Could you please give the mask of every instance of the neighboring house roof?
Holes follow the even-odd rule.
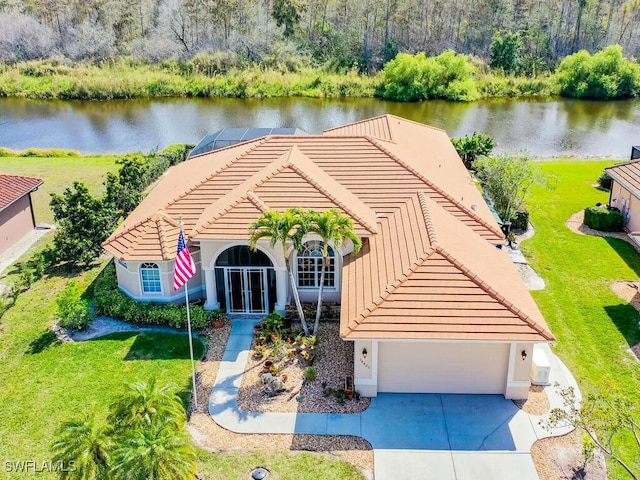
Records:
[[[36,189],[43,184],[43,180],[39,178],[15,175],[4,174],[0,174],[0,212],[13,203]]]
[[[505,251],[496,248],[453,217],[422,192],[418,192],[397,210],[378,219],[380,234],[367,239],[360,253],[346,258],[343,273],[341,336],[348,339],[366,338],[549,341],[553,336]]]
[[[609,176],[625,188],[632,194],[640,199],[640,159],[636,159],[614,165],[605,169]]]
[[[245,142],[269,135],[297,135],[306,134],[306,132],[296,128],[224,128],[203,138],[190,153],[189,158],[204,154],[222,148]]]

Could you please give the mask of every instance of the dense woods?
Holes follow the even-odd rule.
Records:
[[[612,44],[620,44],[628,56],[637,56],[640,51],[640,0],[479,0],[475,2],[454,0],[0,0],[0,58],[6,62],[46,58],[57,54],[73,60],[103,60],[127,55],[153,62],[174,58],[187,59],[202,51],[227,53],[227,61],[276,62],[306,62],[311,65],[330,64],[334,70],[356,67],[362,72],[375,72],[400,52],[415,53],[423,51],[430,57],[449,49],[479,57],[489,64],[496,37],[503,49],[515,48],[519,57],[518,68],[529,75],[555,67],[560,59],[582,49],[594,52]],[[502,65],[509,71],[516,67],[509,63]]]

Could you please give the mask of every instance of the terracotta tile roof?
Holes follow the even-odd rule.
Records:
[[[0,174],[0,212],[13,203],[36,189],[43,184],[43,180],[39,178],[15,175],[4,174]]]
[[[345,258],[341,329],[344,338],[413,338],[545,341],[553,338],[541,315],[505,252],[494,248],[504,237],[444,131],[387,115],[319,135],[271,136],[198,156],[171,169],[142,203],[103,245],[107,251],[124,260],[172,259],[175,255],[179,221],[183,220],[186,235],[196,242],[206,239],[246,240],[248,225],[267,209],[283,210],[294,206],[322,211],[335,206],[351,217],[365,245],[359,255]]]
[[[204,210],[192,232],[193,238],[246,238],[249,225],[259,217],[261,213],[268,209],[283,211],[294,205],[300,208],[322,211],[336,207],[353,219],[356,232],[360,237],[377,233],[375,212],[311,161],[294,145],[280,157],[246,180]]]
[[[605,170],[611,177],[624,187],[632,194],[640,199],[640,159],[633,160],[617,164],[607,168]]]
[[[116,236],[107,240],[105,247],[109,253],[122,260],[170,260],[176,257],[179,229],[178,223],[161,210],[151,215],[151,217],[129,227],[121,232]]]
[[[394,213],[379,218],[379,235],[367,239],[362,251],[356,256],[347,257],[343,271],[341,334],[343,338],[432,339],[546,341],[554,338],[505,251],[499,250],[451,216],[423,193],[419,192]]]
[[[399,119],[401,118],[386,114],[349,124],[325,130],[323,134],[334,135],[361,136],[367,136],[390,141],[394,140],[392,132],[392,128],[390,124],[392,119]],[[400,120],[406,121],[404,118]]]
[[[490,240],[501,241],[504,237],[486,203],[478,195],[478,188],[461,161],[446,132],[443,130],[392,115],[388,114],[329,130],[325,130],[324,135],[365,135],[373,137],[373,143],[406,167],[420,176],[435,194],[443,197],[450,204],[448,208],[441,202],[450,212]]]

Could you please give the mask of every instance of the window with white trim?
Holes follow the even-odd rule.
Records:
[[[142,283],[142,293],[162,293],[160,274],[160,270],[158,265],[154,263],[143,263],[140,268],[140,275]]]
[[[318,288],[320,284],[320,280],[323,262],[322,252],[323,242],[318,240],[313,240],[305,243],[297,256],[297,268],[298,286],[301,288]],[[328,250],[329,256],[329,263],[326,268],[325,273],[325,279],[324,283],[325,287],[335,287],[335,257],[333,251],[330,246]]]

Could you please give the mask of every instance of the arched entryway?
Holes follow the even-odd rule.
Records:
[[[221,253],[216,260],[215,268],[217,295],[220,303],[220,307],[230,313],[261,314],[273,311],[276,299],[276,278],[273,265],[267,255],[260,251],[253,252],[246,246],[234,246]]]

